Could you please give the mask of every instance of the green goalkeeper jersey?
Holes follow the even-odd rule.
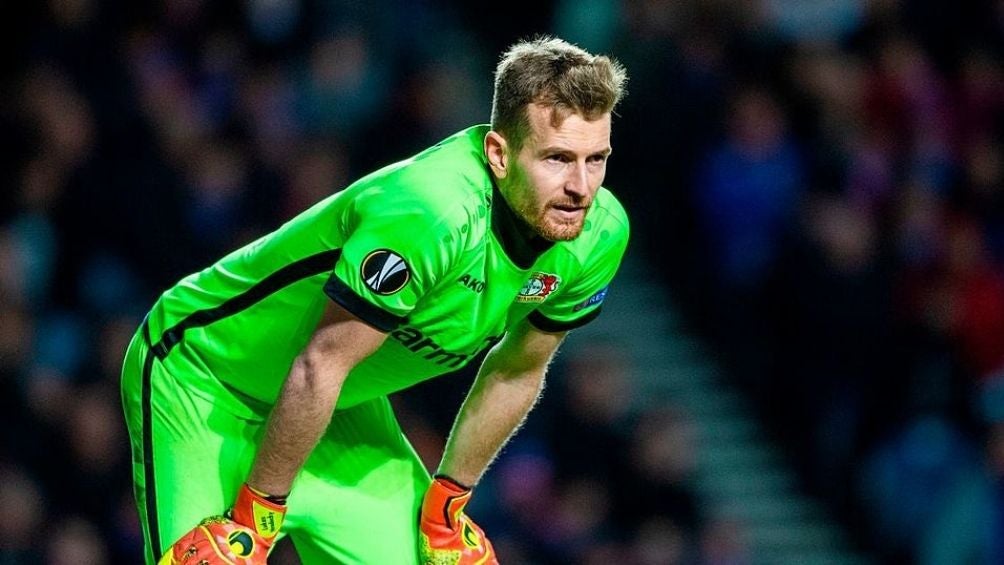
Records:
[[[583,324],[596,317],[628,242],[628,224],[624,210],[608,190],[600,188],[587,215],[583,232],[573,241],[543,244],[521,237],[518,221],[494,186],[482,145],[489,126],[475,126],[456,134],[417,155],[374,172],[295,217],[275,231],[230,254],[208,268],[185,278],[161,296],[148,317],[149,338],[158,359],[195,389],[210,394],[233,411],[257,415],[274,403],[295,357],[303,350],[316,328],[328,300],[333,300],[372,326],[390,333],[384,344],[352,370],[342,388],[337,407],[346,408],[464,366],[523,318],[544,331],[563,331]],[[219,395],[220,384],[234,394]]]

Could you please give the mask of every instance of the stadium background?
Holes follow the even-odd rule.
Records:
[[[140,536],[129,489],[130,466],[117,392],[118,365],[130,334],[159,291],[377,166],[407,156],[461,128],[488,119],[493,61],[510,42],[544,31],[620,58],[630,72],[629,95],[616,118],[609,181],[634,218],[633,275],[654,283],[682,326],[753,409],[751,413],[797,477],[795,489],[820,503],[861,563],[1004,563],[1004,69],[1004,1],[949,2],[930,0],[615,0],[474,2],[309,0],[173,1],[50,0],[3,5],[0,106],[0,415],[0,564],[138,563]],[[696,484],[705,445],[686,402],[647,402],[632,384],[652,369],[617,345],[637,338],[625,331],[616,339],[575,345],[556,366],[547,395],[519,438],[492,470],[472,509],[508,563],[761,563],[765,558],[752,539],[757,523],[715,513]],[[433,462],[470,375],[461,374],[398,397],[402,419],[424,457]],[[296,563],[288,545],[274,561]]]

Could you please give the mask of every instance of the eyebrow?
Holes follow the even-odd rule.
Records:
[[[544,155],[553,154],[572,154],[575,152],[567,147],[553,146],[540,149],[540,154]],[[612,148],[608,146],[601,150],[588,152],[588,155],[593,155],[600,154],[608,157],[612,152]]]

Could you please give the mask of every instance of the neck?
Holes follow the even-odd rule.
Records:
[[[544,239],[510,206],[499,189],[497,183],[493,187],[492,229],[507,255],[512,259],[515,264],[523,269],[529,268],[538,257],[553,246],[554,242]]]

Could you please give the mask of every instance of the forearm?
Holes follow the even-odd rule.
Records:
[[[327,305],[320,327],[300,356],[295,360],[267,424],[265,433],[247,482],[251,487],[272,495],[285,495],[289,493],[293,480],[329,424],[343,384],[351,369],[363,359],[378,349],[386,337],[384,333],[366,324],[332,301]]]
[[[464,485],[474,486],[501,448],[520,426],[540,395],[544,379],[544,367],[527,368],[517,373],[506,372],[496,360],[494,355],[489,355],[459,412],[447,443],[439,471]]]
[[[265,433],[248,480],[249,484],[259,490],[276,495],[285,495],[289,493],[294,478],[317,443],[330,421],[346,372],[337,367],[327,367],[307,352],[296,359],[268,421]]]

